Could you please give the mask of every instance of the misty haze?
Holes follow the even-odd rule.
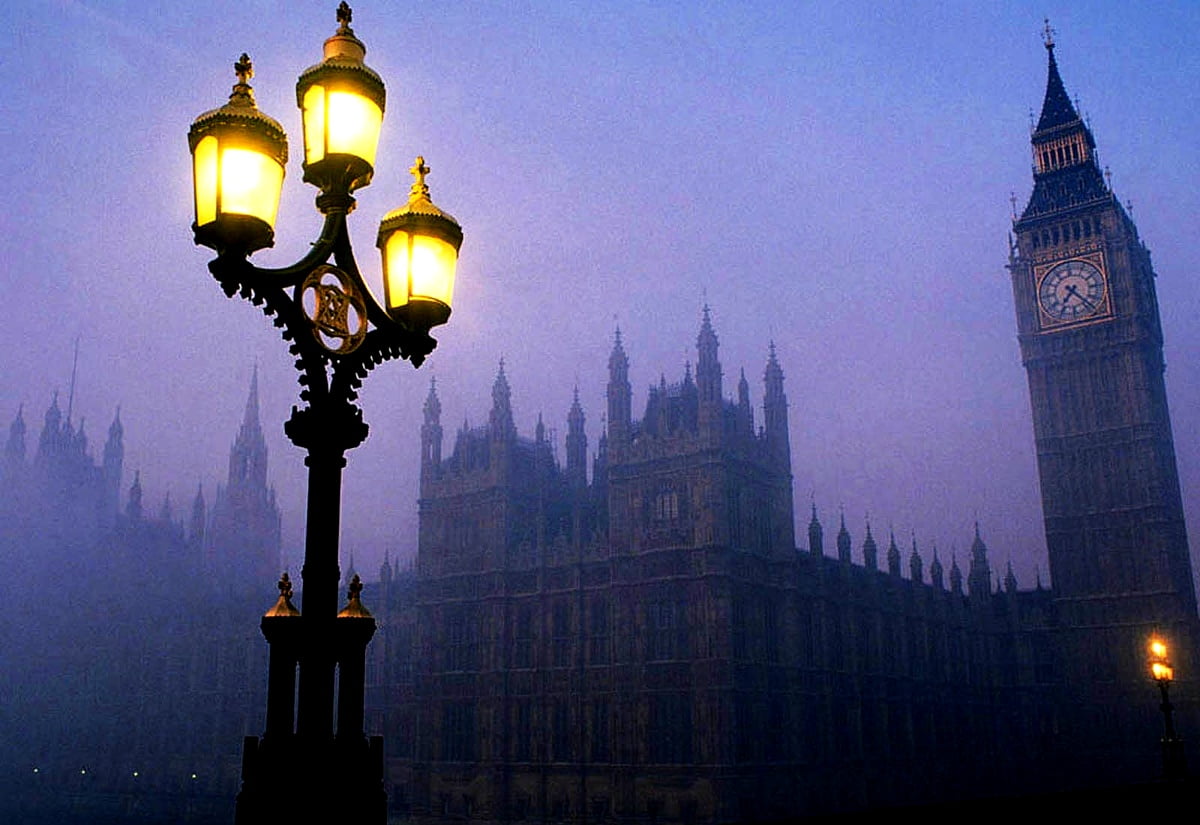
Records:
[[[0,386],[0,818],[15,822],[249,824],[284,815],[420,823],[734,823],[956,816],[975,809],[1084,815],[1189,799],[1200,727],[1193,537],[1198,527],[1200,396],[1196,152],[1199,9],[1007,5],[992,9],[870,5],[546,3],[413,9],[331,3],[34,4],[0,8],[15,83],[0,119],[8,186],[0,202],[9,353]],[[457,262],[451,314],[430,273]],[[246,191],[283,170],[281,200]],[[378,146],[349,133],[381,116]]]

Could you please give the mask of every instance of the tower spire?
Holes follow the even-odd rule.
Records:
[[[1053,38],[1054,32],[1046,19],[1043,39],[1048,55],[1048,73],[1046,90],[1040,116],[1035,131],[1041,132],[1079,120],[1078,114],[1066,90],[1060,75],[1054,53],[1055,43]]]

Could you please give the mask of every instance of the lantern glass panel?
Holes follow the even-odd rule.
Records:
[[[320,161],[328,154],[345,154],[357,157],[374,166],[383,117],[382,110],[374,102],[359,94],[349,91],[331,90],[317,83],[304,92],[303,114],[306,160],[310,164]]]
[[[283,167],[271,158],[257,151],[238,148],[224,148],[221,154],[220,184],[221,210],[223,214],[242,214],[257,217],[273,228],[276,219],[284,173]]]
[[[403,231],[395,231],[388,238],[385,249],[387,278],[387,292],[389,307],[396,308],[406,305],[410,298],[417,300],[432,299],[451,307],[457,257],[457,252],[452,245],[438,238],[424,235],[412,235]]]
[[[218,139],[214,136],[210,135],[201,139],[197,145],[193,154],[193,163],[196,225],[201,226],[215,221],[217,214],[217,193],[219,176],[218,155]]]

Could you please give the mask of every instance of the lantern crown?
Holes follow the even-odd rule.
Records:
[[[238,80],[233,87],[228,102],[222,106],[205,112],[196,117],[191,126],[188,137],[190,150],[194,152],[197,145],[205,136],[223,128],[238,129],[261,135],[273,150],[273,159],[282,166],[286,166],[288,155],[286,134],[278,121],[258,109],[253,90],[248,81],[254,75],[252,62],[247,53],[242,53],[238,61],[232,64]]]
[[[410,215],[419,215],[443,219],[458,229],[458,240],[461,244],[461,229],[457,219],[434,204],[430,198],[429,189],[425,179],[431,170],[426,164],[423,156],[418,156],[413,167],[408,170],[414,176],[414,181],[410,188],[409,199],[404,206],[389,211],[382,220],[382,225]],[[447,227],[449,233],[453,236],[453,229]]]
[[[326,76],[348,75],[358,78],[362,91],[383,110],[386,96],[384,84],[380,76],[363,62],[366,54],[365,44],[357,38],[350,24],[352,17],[352,10],[346,2],[341,2],[337,10],[337,18],[339,25],[337,31],[324,42],[322,62],[309,67],[301,73],[297,86],[297,104],[303,107],[303,89]]]

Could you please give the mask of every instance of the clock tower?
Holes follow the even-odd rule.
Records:
[[[1145,680],[1145,638],[1153,626],[1177,636],[1180,650],[1196,616],[1196,602],[1164,380],[1163,339],[1151,260],[1132,219],[1108,185],[1097,159],[1094,137],[1068,97],[1056,63],[1052,33],[1047,24],[1048,78],[1042,112],[1032,135],[1034,187],[1024,212],[1014,220],[1009,267],[1012,279],[1021,353],[1029,383],[1050,570],[1066,649],[1074,651],[1064,675],[1099,682]]]

